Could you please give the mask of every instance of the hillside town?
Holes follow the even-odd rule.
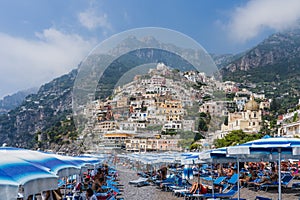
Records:
[[[89,119],[85,126],[81,138],[85,138],[86,145],[93,150],[104,150],[121,149],[130,152],[173,151],[183,151],[188,148],[181,140],[192,139],[199,149],[210,148],[214,148],[214,140],[223,138],[229,133],[236,130],[241,130],[245,133],[252,134],[257,134],[265,126],[270,126],[269,120],[263,120],[263,115],[268,114],[272,99],[266,99],[264,94],[257,94],[252,92],[245,88],[239,87],[239,84],[231,81],[227,81],[223,82],[207,76],[203,73],[193,71],[183,72],[169,67],[160,62],[155,69],[151,69],[147,74],[141,75],[136,75],[133,81],[121,86],[115,88],[113,94],[104,101],[100,100],[94,101],[84,109],[84,113]],[[300,135],[300,120],[298,120],[300,110],[295,107],[295,111],[286,114],[280,117],[277,122],[278,131],[277,136],[296,137]],[[210,119],[206,130],[201,129],[199,113],[205,113]],[[201,137],[195,140],[194,136],[198,134]]]

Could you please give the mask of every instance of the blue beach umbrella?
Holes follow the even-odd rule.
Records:
[[[185,180],[192,179],[193,179],[193,170],[191,166],[187,164],[186,166],[185,164],[182,175],[182,179],[187,179]]]
[[[58,155],[54,154],[50,154],[36,151],[29,150],[16,148],[4,147],[6,148],[0,148],[0,153],[4,153],[8,156],[16,157],[28,162],[32,164],[49,171],[60,177],[69,176],[75,174],[79,174],[80,172],[80,166],[74,162],[73,163],[71,159],[67,159],[63,160],[61,156],[60,158],[62,159],[57,158]]]
[[[20,184],[13,179],[13,177],[12,177],[4,171],[0,169],[0,196],[5,199],[9,199],[7,200],[13,199],[15,200],[18,193],[18,188]]]
[[[24,191],[24,196],[26,199],[29,195],[39,193],[42,191],[57,189],[58,177],[52,173],[31,163],[16,157],[6,155],[5,153],[0,153],[0,190],[1,198],[8,199],[17,199],[18,189],[19,186],[23,187]]]
[[[271,161],[276,161],[277,159],[279,163],[278,166],[278,170],[279,174],[278,179],[279,186],[278,187],[278,199],[281,200],[281,168],[280,163],[281,159],[285,159],[298,158],[300,157],[300,139],[294,138],[289,138],[277,137],[273,138],[264,138],[257,140],[252,141],[239,145],[227,148],[227,152],[229,156],[237,156],[241,158],[257,159],[258,161],[262,159],[267,159]]]
[[[212,149],[201,152],[199,155],[200,160],[210,163],[216,162],[220,163],[223,162],[227,162],[234,161],[237,159],[233,157],[227,157],[227,149],[225,148],[219,148],[217,149]]]

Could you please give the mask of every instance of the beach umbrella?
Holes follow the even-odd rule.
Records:
[[[181,164],[198,164],[202,162],[199,160],[199,153],[195,153],[190,155],[189,155],[181,158]]]
[[[29,150],[25,149],[8,147],[1,147],[0,149],[0,153],[3,153],[8,156],[16,157],[28,162],[32,163],[32,164],[49,171],[60,177],[68,176],[81,173],[80,172],[80,170],[81,166],[72,161],[72,158],[68,157],[60,156],[56,154],[52,154],[36,151]]]
[[[182,179],[187,179],[185,180],[192,179],[193,179],[193,170],[191,166],[192,165],[185,164],[187,165],[184,165],[182,176]]]
[[[0,189],[1,199],[17,199],[18,189],[20,185],[24,190],[24,196],[26,199],[29,195],[39,193],[42,191],[52,190],[57,188],[58,177],[54,174],[45,169],[17,157],[9,156],[2,152],[0,155]]]
[[[15,200],[18,193],[18,188],[20,184],[16,181],[8,174],[4,171],[0,169],[0,196],[4,199],[9,199],[7,200],[13,199]]]
[[[251,159],[257,159],[257,161],[263,159],[267,159],[271,161],[276,161],[277,159],[279,163],[278,166],[278,173],[279,171],[278,180],[279,185],[278,188],[278,199],[281,200],[281,167],[280,165],[281,159],[300,158],[300,139],[294,138],[289,138],[277,137],[271,138],[264,138],[257,140],[251,141],[240,145],[229,147],[227,149],[227,154],[230,156],[236,156],[240,158]]]
[[[231,161],[235,161],[237,159],[234,157],[228,157],[227,154],[227,149],[225,148],[219,148],[217,149],[212,149],[201,152],[200,152],[199,156],[200,160],[204,161],[208,163],[219,162],[217,163],[222,163],[222,162],[226,163]]]

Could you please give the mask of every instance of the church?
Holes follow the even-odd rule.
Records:
[[[221,128],[222,132],[229,132],[235,130],[242,130],[246,133],[259,133],[257,132],[261,129],[262,119],[262,112],[259,108],[259,104],[255,101],[253,96],[251,96],[249,101],[245,104],[244,109],[243,111],[231,113],[228,113],[228,125],[223,124]]]

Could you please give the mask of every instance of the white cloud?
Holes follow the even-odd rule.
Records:
[[[280,31],[297,26],[300,18],[300,0],[251,0],[244,6],[236,8],[232,14],[231,19],[227,27],[230,29],[230,34],[232,38],[240,42],[244,42],[255,37],[261,33],[265,29],[271,29],[276,31]]]
[[[16,37],[4,33],[0,33],[0,71],[1,69],[0,78],[0,97],[18,91],[18,90],[40,85],[75,68],[85,57],[96,43],[93,41],[87,41],[75,34],[66,34],[52,28],[44,30],[42,33],[36,33],[36,39],[32,40]]]
[[[84,11],[85,12],[80,12],[78,15],[79,22],[80,22],[82,26],[86,27],[87,29],[92,30],[99,28],[101,28],[107,30],[111,30],[112,28],[112,27],[108,19],[108,17],[106,13],[99,13],[93,8],[89,8]]]

